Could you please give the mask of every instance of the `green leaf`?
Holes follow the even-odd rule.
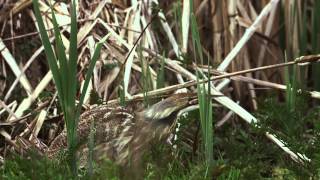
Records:
[[[93,70],[97,60],[100,56],[100,52],[103,44],[107,39],[110,35],[110,33],[109,33],[101,39],[97,45],[90,63],[89,66],[88,70],[85,77],[85,80],[82,91],[81,92],[80,100],[78,106],[78,108],[76,114],[76,118],[77,120],[80,115],[80,113],[83,102],[84,101],[85,93],[87,90],[92,74]],[[77,122],[76,125],[78,124]]]
[[[77,23],[76,6],[76,2],[77,1],[73,0],[71,2],[71,28],[70,37],[69,42],[70,40],[69,53],[69,62],[68,68],[69,66],[69,70],[67,73],[70,80],[70,82],[76,82],[70,84],[68,90],[69,90],[68,97],[70,102],[73,101],[72,105],[75,106],[76,93],[77,89],[77,77],[76,79],[77,71],[77,61],[78,57],[77,44],[78,46],[77,37]],[[74,109],[74,108],[75,107],[71,108]]]
[[[35,15],[37,22],[39,28],[40,34],[45,51],[46,56],[48,61],[49,66],[53,76],[53,79],[56,85],[58,93],[59,98],[62,99],[62,90],[61,77],[58,66],[56,58],[54,53],[48,36],[46,30],[44,23],[42,19],[41,12],[40,12],[38,0],[32,0],[34,8]]]

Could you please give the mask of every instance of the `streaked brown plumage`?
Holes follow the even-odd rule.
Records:
[[[138,111],[134,108],[130,107],[110,106],[106,105],[100,106],[84,113],[81,115],[79,125],[77,130],[78,132],[80,143],[83,144],[79,151],[82,155],[79,156],[86,158],[87,150],[85,150],[87,146],[86,142],[90,132],[90,124],[94,121],[95,132],[95,136],[94,140],[95,144],[93,154],[95,160],[100,160],[106,158],[110,159],[120,165],[126,165],[130,162],[135,162],[140,160],[141,156],[146,149],[150,141],[163,139],[171,133],[176,123],[176,119],[177,113],[188,105],[191,97],[190,94],[183,93],[174,95],[155,104],[146,109]],[[51,144],[47,152],[48,157],[54,157],[60,149],[64,149],[67,147],[66,130],[64,130]]]

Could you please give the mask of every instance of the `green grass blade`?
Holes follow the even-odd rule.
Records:
[[[85,94],[85,93],[87,90],[92,74],[93,70],[97,60],[100,56],[100,52],[103,44],[107,39],[110,35],[110,33],[109,33],[101,39],[97,45],[90,63],[89,66],[88,70],[85,77],[85,80],[82,91],[81,92],[80,100],[78,106],[76,114],[76,120],[78,120],[78,118],[80,115],[81,108],[84,100]],[[77,122],[76,125],[78,124]]]
[[[58,66],[56,58],[52,48],[51,45],[49,38],[46,31],[44,23],[42,19],[41,12],[40,12],[38,0],[32,0],[34,9],[35,15],[39,29],[40,33],[41,39],[42,40],[49,66],[53,76],[54,81],[56,85],[58,92],[59,99],[63,97],[62,92],[61,77]]]
[[[285,67],[285,72],[286,90],[286,104],[289,111],[294,111],[296,106],[296,102],[297,88],[298,83],[297,80],[297,66],[295,65],[294,64],[291,70],[289,67]],[[287,62],[287,57],[285,53],[285,62]]]
[[[148,97],[148,92],[152,90],[153,90],[153,84],[152,77],[150,69],[148,62],[144,57],[142,52],[142,48],[138,48],[138,55],[141,65],[142,68],[141,77],[143,83],[142,86],[144,101],[145,108],[146,106],[147,108],[150,103],[150,101]]]
[[[197,91],[199,104],[200,120],[202,132],[202,136],[204,141],[204,145],[203,146],[204,148],[207,167],[207,170],[211,169],[213,165],[213,129],[212,125],[213,121],[212,111],[212,107],[210,95],[211,92],[206,90],[206,84],[204,83],[200,84],[199,82],[201,78],[200,75],[202,76],[198,70],[197,72]],[[197,57],[199,57],[200,61],[200,62],[203,66],[203,59],[202,48],[200,40],[200,37],[197,24],[196,19],[193,13],[191,13],[191,27],[194,57],[197,61]],[[210,86],[210,82],[208,82],[208,89]]]
[[[173,12],[174,22],[177,22],[177,26],[176,24],[179,33],[177,33],[177,36],[178,42],[181,47],[182,43],[182,25],[183,27],[182,22],[182,7],[183,7],[180,1],[178,1],[174,4],[173,8]]]
[[[145,63],[145,59],[143,57],[142,53],[142,49],[140,48],[138,48],[138,56],[141,66],[141,76],[140,80],[142,83],[143,98],[144,106],[147,107],[148,107],[149,102],[148,97],[148,84],[146,68],[148,66]]]
[[[206,128],[207,126],[206,134],[207,144],[208,162],[210,169],[213,165],[213,114],[211,98],[211,83],[209,80],[207,84],[208,90],[206,93],[206,102],[205,100],[207,115],[207,123]],[[208,60],[208,69],[210,75],[210,60]]]
[[[205,136],[205,128],[206,130],[205,125],[204,116],[205,112],[204,109],[203,88],[203,84],[199,83],[200,79],[199,71],[198,73],[197,71],[197,81],[198,83],[197,90],[199,105],[200,119],[202,136],[205,137],[204,134]]]
[[[76,6],[76,2],[77,1],[73,0],[71,2],[71,28],[70,37],[69,56],[69,65],[68,78],[69,78],[71,82],[76,82],[69,85],[69,91],[68,93],[69,101],[73,101],[72,105],[76,106],[75,105],[75,103],[77,88],[77,77],[76,79],[77,71],[77,61],[78,57],[77,44],[77,21]]]
[[[56,18],[52,5],[50,5],[52,15],[52,19],[54,34],[56,42],[55,44],[56,46],[56,55],[57,59],[59,63],[60,68],[59,69],[60,75],[62,79],[61,80],[62,99],[60,99],[61,103],[64,103],[63,107],[68,108],[71,102],[68,101],[68,95],[67,91],[68,87],[71,82],[68,81],[68,76],[63,78],[62,77],[62,76],[66,76],[68,71],[67,60],[66,54],[65,52],[65,48],[62,41],[61,34],[59,29],[59,25]],[[67,127],[69,122],[67,121],[66,120]],[[66,112],[68,113],[68,111],[66,108]],[[70,118],[65,118],[68,119]]]
[[[56,41],[56,57],[53,50],[42,19],[38,1],[37,0],[33,0],[34,9],[36,18],[39,28],[40,33],[50,69],[53,75],[53,78],[56,85],[60,102],[63,112],[67,130],[67,137],[69,152],[69,164],[73,171],[74,175],[77,175],[77,169],[75,149],[76,145],[76,133],[75,135],[76,130],[74,114],[75,110],[74,105],[75,99],[72,101],[68,99],[68,85],[77,82],[68,79],[68,73],[67,58],[65,52],[65,48],[62,41],[58,23],[53,10],[52,5],[50,7],[51,9],[54,28],[54,33]],[[63,78],[61,77],[66,75],[67,77]]]
[[[198,30],[198,26],[197,24],[195,15],[192,12],[191,14],[191,27],[192,37],[193,43],[194,53],[198,55],[200,60],[200,63],[203,64],[203,59],[202,48],[200,40],[200,35]],[[197,58],[194,59],[197,60]]]

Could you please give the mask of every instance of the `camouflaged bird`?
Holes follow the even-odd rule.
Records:
[[[126,107],[105,105],[97,107],[84,113],[81,115],[77,131],[80,143],[82,144],[79,149],[79,157],[85,160],[87,159],[88,149],[87,143],[90,132],[90,124],[94,122],[95,132],[93,154],[93,159],[97,161],[107,158],[120,165],[127,165],[128,163],[137,162],[141,159],[141,155],[148,149],[148,144],[152,141],[158,141],[166,138],[171,133],[175,126],[178,112],[189,105],[190,100],[192,96],[186,93],[180,93],[182,94],[177,94],[163,100],[143,110],[137,110],[133,105],[129,105]],[[62,133],[55,138],[46,152],[49,158],[55,157],[61,149],[67,149],[67,141],[66,130],[64,129]]]

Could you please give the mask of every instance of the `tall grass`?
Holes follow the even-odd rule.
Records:
[[[295,110],[296,105],[297,87],[298,82],[296,76],[297,66],[295,65],[294,64],[292,68],[288,67],[285,67],[285,71],[286,89],[286,103],[288,111],[291,112]],[[287,57],[285,54],[285,60],[287,63]]]
[[[159,59],[160,61],[160,67],[157,72],[157,76],[156,87],[158,89],[162,88],[166,85],[164,83],[165,81],[165,76],[164,72],[165,74],[164,67],[164,58],[161,58],[165,56],[163,56]]]
[[[203,143],[205,155],[206,160],[207,170],[211,169],[213,165],[213,118],[212,105],[210,96],[211,94],[210,89],[210,82],[209,80],[208,84],[203,83],[199,83],[201,78],[204,76],[200,73],[202,72],[197,71],[197,90],[199,103],[200,119],[201,126],[202,132]],[[203,60],[202,49],[200,39],[197,22],[195,16],[192,12],[191,15],[191,27],[194,57],[195,60],[200,59],[200,62],[203,66]]]
[[[98,43],[86,74],[84,85],[81,91],[80,101],[76,107],[76,99],[78,83],[77,80],[77,62],[78,58],[77,45],[77,25],[76,2],[75,0],[71,0],[71,25],[69,53],[69,59],[66,52],[66,48],[63,44],[59,27],[52,5],[50,5],[55,39],[55,48],[52,48],[41,14],[38,0],[32,0],[36,18],[45,52],[50,69],[52,73],[54,82],[58,93],[59,100],[63,113],[67,131],[68,152],[69,166],[76,175],[77,171],[77,158],[75,153],[77,144],[77,128],[81,109],[84,99],[85,93],[87,90],[94,66],[100,54],[100,51],[102,47],[102,43],[108,38],[109,34],[107,35]]]
[[[176,22],[177,33],[178,32],[180,32],[175,35],[178,37],[176,37],[178,41],[180,48],[182,47],[182,41],[183,43],[182,36],[182,28],[183,24],[182,23],[182,5],[181,1],[176,1],[174,4],[172,10],[173,8],[173,14],[174,22]]]
[[[152,83],[152,79],[150,70],[149,65],[146,59],[143,57],[142,48],[138,48],[139,50],[139,58],[141,66],[141,78],[143,94],[144,102],[145,107],[148,107],[149,103],[150,104],[148,96],[148,91],[149,91],[153,90]]]

